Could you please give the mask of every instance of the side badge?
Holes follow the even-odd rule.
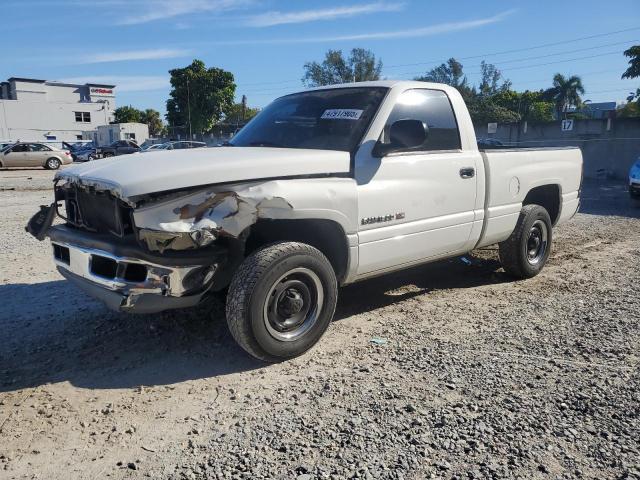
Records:
[[[378,223],[384,223],[389,222],[395,220],[401,220],[405,218],[405,212],[399,212],[399,213],[384,215],[385,216],[366,217],[361,219],[361,225],[368,225]]]

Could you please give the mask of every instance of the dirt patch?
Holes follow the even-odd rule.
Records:
[[[4,212],[0,227],[0,295],[0,329],[4,333],[0,348],[0,469],[2,478],[448,478],[631,478],[640,475],[639,421],[640,301],[637,284],[640,267],[640,209],[630,204],[621,185],[586,186],[582,213],[556,231],[551,261],[540,276],[528,281],[513,281],[501,271],[494,247],[465,257],[416,268],[341,289],[337,317],[320,344],[309,353],[293,361],[267,366],[251,359],[234,345],[224,323],[222,306],[217,301],[196,311],[136,317],[114,314],[63,281],[53,268],[49,246],[29,238],[22,230],[28,218],[50,196],[50,192],[0,192]]]

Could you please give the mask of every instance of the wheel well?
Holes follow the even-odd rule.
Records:
[[[549,214],[552,224],[556,223],[559,217],[560,211],[560,189],[559,185],[553,184],[538,186],[529,191],[523,201],[523,206],[533,204],[539,205],[545,208]]]
[[[295,241],[308,244],[320,250],[327,258],[333,267],[339,282],[346,276],[349,256],[348,241],[345,232],[339,224],[330,220],[317,219],[279,220],[262,219],[252,226],[246,242],[245,255],[249,254],[265,244],[281,241]]]

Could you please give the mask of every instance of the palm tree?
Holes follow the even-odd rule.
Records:
[[[562,74],[558,73],[553,77],[553,86],[549,91],[554,102],[557,114],[557,118],[560,119],[564,111],[566,116],[567,107],[574,106],[579,106],[582,101],[580,95],[584,94],[585,90],[580,77],[575,75],[566,78]]]

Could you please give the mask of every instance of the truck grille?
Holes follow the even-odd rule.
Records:
[[[83,189],[72,186],[63,188],[56,188],[56,201],[64,201],[65,213],[58,212],[61,217],[74,227],[93,232],[102,233],[109,233],[121,237],[133,232],[131,223],[130,208],[107,192]]]

